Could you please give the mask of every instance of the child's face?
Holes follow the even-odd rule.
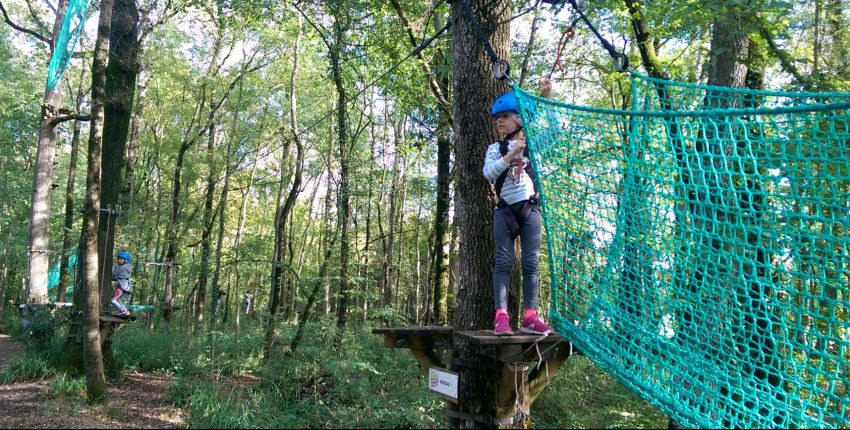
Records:
[[[120,257],[118,257],[118,264],[121,265],[125,264],[126,262],[126,260],[124,258]]]
[[[517,123],[513,114],[509,112],[504,112],[497,115],[495,119],[496,125],[497,130],[500,135],[506,135],[516,130],[519,124]]]

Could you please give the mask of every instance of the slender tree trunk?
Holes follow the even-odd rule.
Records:
[[[334,191],[334,184],[330,164],[327,167],[327,189],[324,201],[323,219],[325,219],[326,231],[330,231],[331,220],[332,196]],[[323,289],[323,315],[330,315],[331,311],[331,287],[330,282],[324,282]],[[328,233],[324,233],[321,242],[323,245],[325,252],[330,246],[331,237],[328,237]]]
[[[8,248],[9,240],[4,242],[3,261],[2,270],[0,270],[0,312],[2,312],[6,305],[6,294],[7,288],[6,283],[8,272]]]
[[[281,176],[279,184],[274,225],[275,237],[272,260],[271,283],[269,302],[269,310],[263,356],[264,360],[269,360],[276,327],[277,312],[280,300],[280,288],[283,276],[286,247],[285,243],[286,233],[285,228],[286,224],[283,211],[284,193],[284,188],[290,179],[288,165],[289,155],[291,151],[292,142],[288,140],[286,145],[283,149],[281,157]]]
[[[195,313],[195,324],[194,328],[197,332],[203,323],[207,293],[207,286],[209,279],[209,262],[211,254],[211,239],[213,226],[215,187],[217,173],[215,167],[214,153],[216,144],[217,129],[218,125],[214,120],[209,130],[207,154],[207,158],[209,167],[204,203],[204,210],[202,218],[202,228],[200,269],[194,309]]]
[[[240,79],[236,105],[234,111],[226,151],[224,180],[217,212],[218,224],[217,239],[215,253],[215,259],[212,282],[212,290],[215,298],[219,294],[220,286],[219,285],[222,267],[221,263],[222,259],[229,189],[231,176],[235,167],[232,159],[235,155],[236,141],[239,130],[238,120],[242,106],[244,91],[244,81]],[[230,285],[228,284],[222,321],[226,322],[229,309],[230,297]],[[209,320],[211,325],[217,319],[215,316]]]
[[[383,266],[384,275],[383,280],[383,297],[382,306],[385,310],[389,310],[392,305],[394,273],[393,261],[395,244],[395,231],[396,223],[394,222],[398,189],[398,182],[400,174],[399,166],[400,156],[396,147],[392,170],[392,175],[393,179],[389,195],[390,205],[387,217],[387,230],[384,249]],[[389,322],[385,319],[385,323]]]
[[[351,300],[349,273],[350,243],[349,231],[351,190],[350,189],[350,167],[351,160],[347,150],[349,145],[347,115],[347,97],[342,75],[340,60],[340,55],[345,42],[344,37],[345,30],[340,20],[341,12],[336,10],[333,28],[334,43],[330,49],[331,73],[336,87],[338,99],[337,104],[337,136],[339,148],[340,180],[338,207],[340,223],[340,267],[339,271],[340,283],[339,301],[337,307],[337,328],[344,328],[346,324],[348,304]]]
[[[47,302],[49,260],[48,256],[49,242],[50,198],[57,138],[54,121],[58,114],[62,97],[60,80],[55,89],[46,89],[42,100],[38,141],[33,179],[28,246],[28,278],[25,301],[30,304],[41,304]],[[57,6],[50,46],[55,46],[68,4],[68,0],[60,0]],[[28,323],[26,307],[22,322],[25,327]]]
[[[102,0],[100,4],[100,16],[92,70],[91,120],[88,153],[87,189],[80,251],[80,271],[81,287],[85,292],[85,305],[83,311],[84,329],[83,344],[83,363],[86,377],[87,397],[89,402],[106,401],[106,385],[99,327],[100,303],[98,256],[98,229],[101,201],[101,159],[104,134],[104,112],[106,100],[106,73],[108,54],[108,40],[111,30],[113,0]]]
[[[335,235],[331,240],[324,254],[317,279],[308,297],[307,302],[297,324],[297,331],[290,344],[290,347],[286,354],[291,357],[295,352],[303,336],[304,327],[309,319],[312,307],[317,297],[322,283],[327,282],[327,276],[328,268],[333,249],[333,245],[337,238]]]
[[[255,159],[250,170],[248,187],[244,191],[242,198],[240,214],[240,220],[234,243],[235,265],[234,271],[236,280],[235,284],[237,287],[236,295],[239,296],[235,300],[240,300],[241,276],[240,264],[241,252],[241,244],[247,218],[247,214],[248,196],[250,195],[254,180],[256,169],[257,160]],[[238,338],[239,326],[240,322],[239,313],[236,314],[236,332]],[[240,308],[241,302],[237,301],[237,312]]]
[[[57,289],[57,302],[64,302],[70,275],[69,262],[69,257],[73,239],[72,235],[74,216],[74,201],[76,174],[81,131],[81,120],[74,121],[71,143],[71,151],[69,159],[69,170],[66,188],[65,203],[65,218],[63,232],[62,251],[60,269],[60,277]],[[82,67],[76,102],[76,111],[79,112],[81,107],[84,95],[84,85],[86,73],[86,68]]]

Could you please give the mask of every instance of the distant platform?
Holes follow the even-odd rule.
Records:
[[[138,318],[136,315],[131,315],[127,318],[123,318],[112,315],[106,314],[100,314],[99,318],[101,322],[108,322],[120,324],[134,321]]]

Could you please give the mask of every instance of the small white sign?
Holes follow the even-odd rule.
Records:
[[[449,400],[457,403],[458,396],[459,374],[442,369],[434,368],[429,368],[429,389]]]

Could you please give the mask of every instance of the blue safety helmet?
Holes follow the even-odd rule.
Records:
[[[122,251],[118,253],[118,258],[122,258],[123,259],[127,262],[129,263],[131,260],[131,255],[126,251]]]
[[[491,116],[495,117],[502,113],[506,112],[510,112],[519,113],[519,109],[516,96],[513,92],[508,92],[497,98],[494,102],[491,108],[490,113]]]
[[[493,118],[504,112],[513,112],[519,114],[520,112],[519,107],[519,103],[515,94],[513,91],[511,91],[502,95],[495,100],[491,108],[490,114]],[[533,117],[536,112],[536,105],[533,103],[526,103],[525,105],[527,114],[529,114]]]

